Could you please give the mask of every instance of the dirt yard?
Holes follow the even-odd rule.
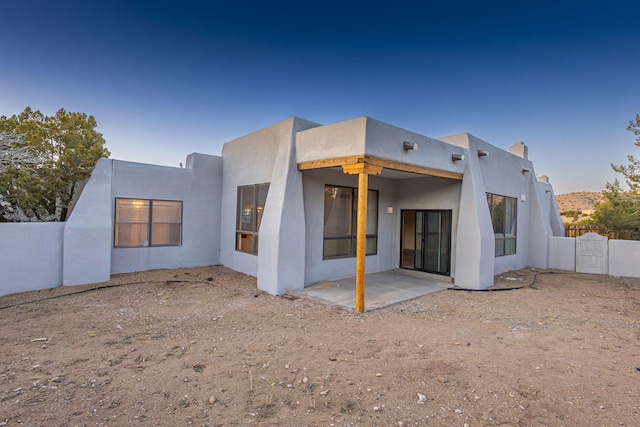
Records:
[[[273,297],[257,290],[255,279],[221,267],[155,271],[115,276],[107,283],[9,295],[0,298],[0,416],[0,426],[119,426],[130,425],[169,426],[275,425],[286,426],[640,426],[640,280],[522,270],[497,277],[498,286],[518,286],[536,281],[532,287],[501,292],[464,292],[447,290],[387,308],[360,314],[296,296]]]

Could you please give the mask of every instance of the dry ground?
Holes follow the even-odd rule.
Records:
[[[577,274],[539,274],[533,287],[501,292],[469,292],[445,291],[361,315],[304,298],[271,296],[256,290],[255,279],[220,266],[119,275],[103,285],[117,286],[0,309],[0,425],[13,426],[225,425],[344,426],[639,426],[640,419],[640,280]],[[1,296],[0,307],[97,287],[93,285]],[[528,269],[507,275],[521,280],[497,282],[510,285],[531,283],[535,271]]]

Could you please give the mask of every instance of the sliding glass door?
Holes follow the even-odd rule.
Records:
[[[402,249],[400,267],[450,276],[451,224],[451,218],[452,214],[450,210],[403,210],[402,214],[401,251]]]

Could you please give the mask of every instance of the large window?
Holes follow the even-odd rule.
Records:
[[[176,201],[116,198],[115,205],[115,222],[114,247],[176,246],[181,245],[182,209],[182,201]]]
[[[262,218],[268,192],[269,184],[264,184],[242,186],[238,187],[238,195],[236,237],[236,250],[254,255],[258,255],[258,234]]]
[[[356,256],[357,214],[357,189],[353,188],[326,185],[324,196],[324,240],[323,259],[329,259]],[[378,193],[376,190],[369,190],[368,194],[367,213],[366,248],[366,255],[377,254]]]
[[[517,208],[517,199],[510,197],[487,193],[487,199],[492,220],[495,237],[495,256],[511,255],[516,253],[516,230]]]

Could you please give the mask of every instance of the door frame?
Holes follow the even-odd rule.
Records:
[[[453,219],[453,211],[450,209],[401,209],[400,216],[400,241],[399,248],[400,250],[399,267],[409,270],[441,275],[447,277],[451,277],[452,247]],[[414,268],[405,267],[403,266],[404,246],[404,218],[405,212],[420,212],[424,213],[423,228],[423,233],[426,233],[427,214],[428,212],[449,213],[449,221],[447,245],[447,249],[446,253],[447,257],[447,272],[443,272],[423,269],[419,269],[415,268],[415,252],[418,246],[418,242],[416,241],[417,233],[417,225],[415,225],[413,236],[414,240]],[[421,250],[424,258],[425,250],[425,244],[424,239],[421,245]],[[440,254],[442,255],[442,250],[440,250]],[[414,216],[414,221],[417,216]]]

